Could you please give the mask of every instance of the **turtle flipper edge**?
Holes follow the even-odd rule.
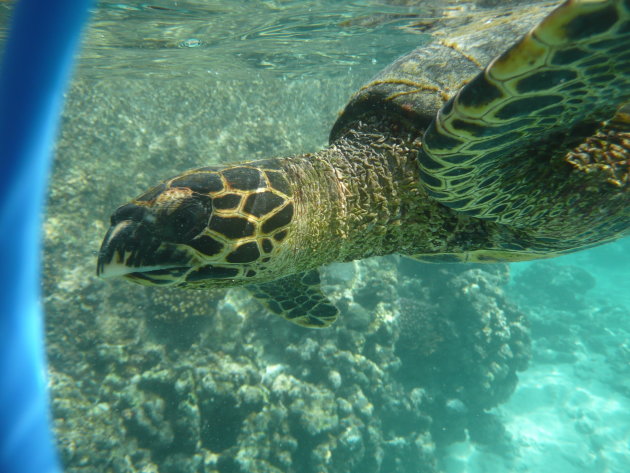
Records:
[[[262,302],[270,311],[297,325],[309,328],[327,328],[337,319],[339,311],[321,291],[319,271],[314,269],[309,271],[295,274],[266,283],[247,286],[255,298]]]
[[[620,106],[630,99],[630,2],[620,0],[572,0],[564,3],[512,47],[493,61],[444,105],[424,135],[423,150],[420,154],[421,178],[430,195],[448,207],[466,214],[524,228],[560,226],[558,219],[574,212],[576,220],[588,203],[591,208],[599,206],[619,219],[628,193],[618,186],[604,192],[605,202],[600,195],[584,196],[580,188],[606,186],[606,175],[594,182],[597,170],[615,160],[615,154],[607,151],[617,141],[627,141],[624,129],[610,131],[606,120],[611,120]],[[573,169],[564,165],[572,160],[559,150],[579,155],[586,148],[594,158],[607,154],[602,162],[595,162],[587,172],[592,176],[566,185],[562,182]],[[598,225],[585,220],[583,225],[575,224],[575,235]],[[612,165],[621,168],[630,152],[628,147]],[[612,217],[608,217],[610,232],[619,234],[623,222],[611,223]],[[601,140],[597,137],[606,133],[613,138]],[[582,202],[585,207],[574,210]]]

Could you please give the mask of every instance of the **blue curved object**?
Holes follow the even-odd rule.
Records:
[[[40,289],[41,216],[51,158],[51,152],[64,91],[82,26],[88,15],[91,0],[20,0],[14,7],[10,33],[7,41],[0,73],[0,473],[47,473],[60,471],[49,423],[49,414]]]

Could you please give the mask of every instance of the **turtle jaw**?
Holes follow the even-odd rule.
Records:
[[[153,283],[161,285],[174,284],[188,271],[195,266],[194,258],[179,245],[163,242],[150,234],[142,223],[132,220],[122,220],[109,228],[99,251],[96,272],[98,277],[105,278],[124,277],[135,282]]]

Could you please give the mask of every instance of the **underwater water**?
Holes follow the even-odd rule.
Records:
[[[484,473],[488,472],[619,473],[630,471],[630,240],[625,240],[555,259],[507,265],[429,265],[392,255],[325,267],[324,291],[342,311],[333,328],[308,331],[270,313],[243,288],[190,291],[133,285],[121,280],[100,280],[95,276],[97,252],[113,210],[156,183],[189,168],[316,151],[326,146],[331,125],[351,94],[397,57],[463,23],[472,24],[526,2],[403,1],[164,1],[97,3],[63,114],[45,220],[44,287],[52,406],[58,445],[67,472],[156,473],[364,473]],[[0,3],[0,25],[5,25],[11,6]]]

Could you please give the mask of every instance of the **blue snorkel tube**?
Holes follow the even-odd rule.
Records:
[[[0,473],[48,473],[61,471],[51,431],[43,334],[43,318],[40,291],[41,218],[52,154],[52,147],[68,76],[83,24],[87,18],[91,0],[19,0],[14,7],[10,31],[0,68]]]

